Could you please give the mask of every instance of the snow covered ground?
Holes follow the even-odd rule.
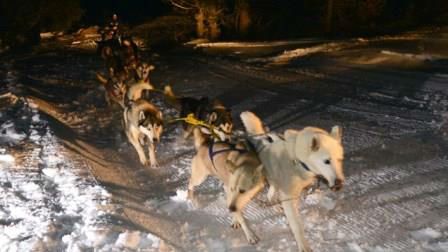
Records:
[[[448,251],[448,64],[447,29],[438,29],[387,37],[341,41],[323,41],[311,40],[271,43],[217,43],[197,44],[196,52],[181,50],[144,57],[157,66],[151,80],[159,87],[170,83],[175,93],[191,96],[205,95],[219,98],[232,108],[235,119],[242,110],[251,110],[259,114],[271,129],[277,131],[311,125],[328,128],[336,124],[343,125],[344,135],[346,184],[342,193],[334,193],[324,188],[304,197],[301,212],[305,221],[306,235],[314,251]],[[32,55],[4,55],[0,67],[0,251],[295,251],[295,243],[279,205],[268,206],[265,192],[247,207],[245,214],[261,240],[256,246],[249,245],[240,230],[232,230],[220,182],[210,177],[198,190],[198,199],[194,204],[186,199],[186,188],[189,175],[189,163],[193,154],[191,142],[183,140],[178,125],[167,125],[158,152],[161,168],[155,171],[140,165],[135,152],[123,136],[119,108],[109,108],[105,105],[102,90],[94,78],[94,72],[103,69],[102,61],[95,54],[76,51],[45,51]],[[164,111],[170,114],[174,112],[162,104]]]
[[[143,232],[134,227],[116,228],[122,223],[111,221],[117,208],[105,187],[100,185],[89,172],[90,169],[84,160],[70,159],[71,155],[67,151],[58,141],[45,119],[41,118],[36,105],[20,99],[13,105],[1,111],[0,118],[0,144],[0,200],[0,243],[1,251],[122,251],[128,249],[132,250],[143,247],[147,251],[158,251],[160,244],[160,238],[149,233]]]

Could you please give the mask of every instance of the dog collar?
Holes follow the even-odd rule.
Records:
[[[310,169],[304,162],[300,161],[299,161],[302,166],[305,170],[310,171]]]
[[[303,162],[297,159],[295,159],[292,161],[295,165],[299,164],[306,170],[310,172],[311,172],[310,168]]]
[[[208,153],[209,151],[209,157],[211,161],[214,168],[216,169],[214,162],[214,156],[218,154],[226,152],[235,151],[239,152],[240,154],[248,152],[248,150],[244,149],[240,149],[236,147],[236,144],[231,143],[224,141],[220,141],[216,142],[212,141],[209,144]],[[220,143],[229,144],[228,148],[226,148],[215,151],[213,149],[214,144],[217,144],[215,143]]]

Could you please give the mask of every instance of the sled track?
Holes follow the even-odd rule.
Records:
[[[343,65],[317,67],[310,64],[298,68],[263,67],[219,59],[209,60],[197,56],[193,59],[173,57],[175,62],[155,74],[155,84],[174,82],[173,89],[183,95],[220,97],[232,107],[234,117],[244,110],[255,110],[272,129],[278,131],[288,128],[298,128],[311,124],[328,128],[336,124],[343,125],[346,156],[346,185],[341,193],[328,192],[324,187],[321,192],[308,197],[320,197],[320,201],[304,200],[301,209],[305,221],[309,242],[316,251],[347,251],[348,243],[359,243],[363,249],[377,246],[394,251],[413,251],[421,248],[408,233],[429,226],[445,233],[448,228],[447,161],[440,146],[428,147],[436,144],[426,142],[425,134],[433,134],[440,119],[434,112],[444,104],[433,101],[435,87],[443,86],[447,76],[422,75]],[[210,178],[196,190],[202,205],[196,208],[186,201],[173,202],[171,197],[177,193],[186,191],[190,172],[189,168],[194,149],[189,142],[177,138],[182,134],[178,126],[168,129],[159,149],[162,167],[155,171],[141,166],[133,149],[122,135],[120,110],[112,110],[97,102],[104,96],[100,87],[88,92],[79,89],[65,100],[58,97],[66,79],[75,87],[80,83],[75,79],[99,65],[97,60],[81,57],[70,62],[84,67],[54,65],[54,72],[45,74],[41,65],[32,69],[31,78],[22,78],[25,85],[24,91],[45,112],[62,125],[51,122],[50,126],[66,149],[59,154],[70,159],[70,164],[92,184],[92,176],[115,195],[114,202],[129,222],[142,224],[141,228],[157,234],[181,250],[248,251],[263,250],[268,251],[293,250],[295,243],[279,205],[267,207],[265,193],[249,204],[244,213],[256,232],[263,240],[256,246],[247,245],[241,230],[230,230],[231,218],[225,203],[221,182]],[[36,148],[23,162],[26,167],[54,150]],[[405,95],[395,92],[393,86],[395,82],[415,84],[415,88]],[[49,86],[60,85],[55,94],[45,95],[54,88],[44,87],[47,81]],[[65,139],[68,130],[73,131],[74,139]],[[438,89],[439,100],[444,100],[444,93]],[[21,71],[25,71],[28,63],[22,61]],[[424,84],[411,82],[416,78]],[[38,174],[40,170],[34,169],[31,174]],[[332,203],[324,205],[322,198]],[[35,76],[41,70],[44,76]]]

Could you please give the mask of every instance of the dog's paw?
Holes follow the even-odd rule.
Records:
[[[196,195],[193,190],[188,190],[188,193],[187,198],[190,202],[194,208],[199,209],[197,208],[201,208],[201,203]]]
[[[249,234],[251,235],[248,235],[247,239],[250,244],[254,245],[258,243],[260,239],[253,233]]]
[[[233,221],[231,225],[231,226],[233,229],[237,229],[241,228],[241,224],[237,221]]]
[[[272,186],[270,186],[267,194],[267,198],[269,203],[271,204],[275,203],[277,199],[276,194],[276,189]]]
[[[147,166],[149,163],[150,162],[146,159],[140,158],[140,162],[143,166]]]
[[[188,200],[192,200],[196,197],[195,196],[194,190],[189,189],[187,194],[187,198]]]
[[[311,250],[310,248],[306,246],[307,247],[301,248],[299,248],[299,251],[302,252],[312,252],[312,248]]]

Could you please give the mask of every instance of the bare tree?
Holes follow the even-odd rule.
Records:
[[[13,47],[28,46],[38,44],[40,40],[40,32],[45,31],[64,30],[69,28],[77,21],[81,18],[82,12],[79,0],[69,0],[65,1],[53,0],[35,0],[31,1],[23,0],[0,0],[0,21],[6,25],[0,31],[0,38]]]
[[[211,40],[215,40],[219,38],[221,34],[221,28],[220,28],[223,17],[224,3],[220,0],[216,1],[212,0],[168,0],[171,5],[176,8],[180,10],[188,12],[194,15],[196,22],[196,33],[199,38],[207,38]]]
[[[236,1],[235,2],[235,29],[239,34],[243,36],[243,37],[247,35],[248,32],[252,22],[250,10],[249,0],[238,0]]]
[[[358,12],[359,17],[361,22],[366,23],[371,26],[374,25],[374,22],[377,17],[380,16],[384,8],[385,4],[385,0],[362,0],[364,1],[360,1]]]

